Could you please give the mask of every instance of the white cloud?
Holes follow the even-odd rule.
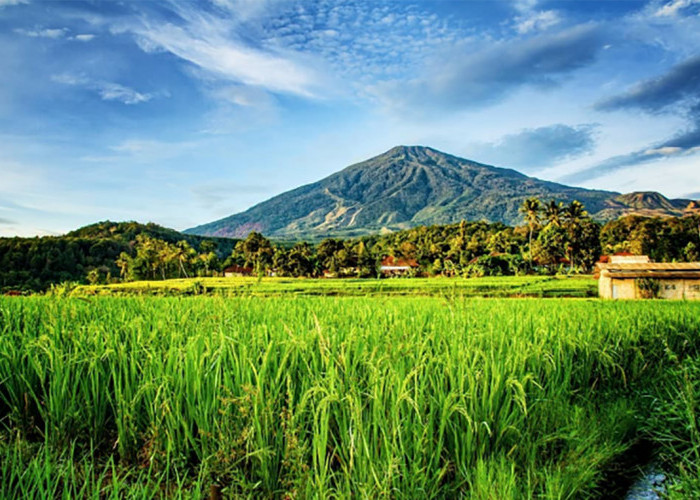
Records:
[[[118,101],[124,104],[131,105],[146,102],[156,97],[166,96],[164,92],[156,93],[145,93],[139,92],[129,87],[116,83],[97,80],[93,80],[84,76],[67,73],[62,74],[54,75],[51,78],[54,82],[66,85],[82,87],[95,92],[99,95],[102,100],[109,101]]]
[[[548,10],[546,11],[542,11],[530,13],[522,16],[518,16],[515,21],[515,28],[518,33],[523,34],[535,31],[543,31],[560,23],[561,19],[559,15],[556,11]]]
[[[659,9],[655,11],[654,16],[659,17],[675,17],[681,11],[690,6],[700,4],[700,0],[674,0],[659,8]]]
[[[93,40],[96,36],[95,34],[78,34],[74,36],[69,36],[70,30],[67,28],[47,28],[30,30],[18,28],[14,30],[16,33],[33,38],[66,39],[75,41],[86,42]]]
[[[0,8],[2,8],[8,6],[14,6],[22,4],[26,4],[29,3],[28,0],[0,0]]]
[[[211,0],[213,4],[225,10],[234,15],[237,20],[246,21],[264,14],[268,13],[270,9],[275,7],[279,4],[287,2],[289,0]]]
[[[700,170],[696,167],[700,159],[700,150],[692,154],[681,156],[662,157],[645,165],[633,165],[627,168],[618,170],[582,183],[584,187],[599,187],[603,186],[607,189],[623,192],[642,191],[658,191],[669,197],[684,197],[690,192],[700,190]]]
[[[213,95],[218,98],[239,106],[246,107],[253,107],[257,108],[270,107],[274,104],[273,98],[267,93],[257,88],[238,85],[231,85],[212,91]]]
[[[135,90],[116,83],[104,82],[100,82],[97,90],[101,98],[108,101],[113,100],[119,101],[125,104],[131,105],[149,101],[154,97],[154,94],[136,92]]]
[[[70,31],[66,28],[47,28],[45,29],[26,30],[24,29],[16,29],[15,32],[23,35],[35,38],[46,38],[55,39],[62,38]]]
[[[191,12],[181,14],[190,20],[182,26],[166,23],[157,23],[146,21],[142,24],[127,27],[126,31],[134,32],[142,49],[148,52],[159,50],[169,52],[218,78],[258,87],[274,92],[294,94],[306,97],[314,97],[321,84],[321,76],[309,65],[304,63],[299,56],[292,53],[287,54],[248,46],[230,35],[230,23],[201,13]]]
[[[649,156],[670,156],[687,155],[691,155],[700,152],[700,146],[686,148],[674,146],[666,146],[657,148],[648,149],[643,152],[644,155]]]

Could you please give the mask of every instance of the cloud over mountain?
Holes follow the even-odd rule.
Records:
[[[526,129],[514,134],[509,134],[494,142],[473,143],[466,148],[468,155],[496,165],[508,165],[522,169],[547,167],[563,160],[574,158],[593,151],[595,146],[595,140],[594,135],[595,125],[586,124],[573,127],[568,125],[559,124],[531,129]]]

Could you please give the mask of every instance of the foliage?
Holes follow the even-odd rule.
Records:
[[[182,252],[189,252],[189,248],[200,250],[199,262],[185,263],[182,255],[178,257],[187,268],[186,273],[199,272],[208,276],[220,269],[220,258],[229,255],[236,241],[222,238],[210,238],[188,235],[150,223],[145,225],[132,222],[116,223],[105,221],[81,228],[64,236],[33,238],[0,238],[0,291],[11,290],[26,290],[39,291],[48,289],[50,285],[70,281],[106,283],[118,277],[135,279],[148,276],[153,278],[154,272],[141,267],[132,272],[128,267],[136,257],[138,247],[159,245],[160,249],[167,248],[173,253],[178,245]],[[163,277],[162,269],[167,270],[166,276],[178,275],[178,271],[172,270],[174,264],[182,274],[183,268],[164,253],[160,255],[168,264],[154,264],[155,256],[149,255],[150,262],[142,262],[143,266],[155,266],[155,277]],[[143,253],[139,258],[147,257]]]
[[[700,216],[659,219],[631,216],[606,224],[603,228],[589,217],[585,207],[575,200],[566,205],[554,200],[544,203],[535,198],[526,200],[521,209],[528,222],[526,226],[509,227],[499,223],[467,222],[436,226],[422,226],[396,232],[352,239],[327,238],[315,246],[305,242],[274,242],[256,231],[239,241],[188,236],[151,224],[103,222],[81,229],[72,236],[39,238],[0,238],[0,290],[46,290],[49,285],[71,280],[101,285],[119,279],[127,281],[172,279],[193,276],[206,277],[219,275],[230,265],[251,268],[256,276],[305,277],[329,276],[373,278],[379,276],[382,259],[391,256],[416,262],[420,266],[405,275],[454,276],[516,275],[529,272],[544,275],[566,272],[590,272],[602,253],[629,251],[648,254],[655,261],[697,260],[700,255]]]
[[[700,246],[700,216],[695,215],[683,217],[653,218],[634,216],[629,216],[607,223],[602,229],[600,235],[601,244],[604,253],[627,252],[649,255],[652,260],[659,262],[682,261],[692,261],[697,260],[698,254],[697,250]]]
[[[661,288],[661,284],[659,280],[654,278],[639,278],[635,280],[637,289],[638,289],[642,298],[651,299],[658,298]]]

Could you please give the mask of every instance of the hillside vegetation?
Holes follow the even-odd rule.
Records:
[[[399,230],[417,226],[456,223],[462,220],[498,222],[513,226],[524,221],[518,209],[527,198],[554,199],[565,204],[576,200],[584,204],[595,220],[605,222],[624,215],[637,214],[652,216],[681,216],[691,200],[669,200],[658,193],[634,193],[626,196],[615,192],[577,188],[529,177],[514,170],[485,165],[441,152],[428,147],[400,146],[368,160],[348,167],[320,181],[280,194],[241,213],[187,230],[186,233],[244,238],[253,230],[274,238],[317,240],[327,237],[354,237],[390,230]]]
[[[70,281],[95,284],[194,277],[217,277],[229,265],[247,268],[256,276],[274,275],[280,277],[350,277],[377,278],[382,259],[388,256],[415,262],[416,266],[408,275],[464,277],[532,274],[589,273],[600,255],[621,252],[649,255],[655,261],[700,261],[700,216],[657,218],[629,216],[608,223],[602,227],[588,216],[582,205],[574,202],[566,206],[551,201],[545,204],[530,199],[526,211],[528,225],[513,228],[497,223],[478,222],[418,227],[393,233],[349,239],[325,239],[316,246],[303,241],[295,243],[272,241],[258,233],[252,233],[243,241],[185,235],[158,226],[129,223],[101,223],[79,230],[66,237],[29,238],[0,238],[0,291],[43,290],[54,284]]]
[[[86,281],[91,273],[98,280],[105,281],[112,278],[117,279],[122,273],[117,263],[122,254],[131,255],[135,253],[134,248],[139,238],[175,245],[181,242],[194,251],[202,250],[202,243],[207,252],[213,251],[223,258],[231,254],[236,241],[222,238],[215,238],[187,235],[150,223],[123,222],[119,223],[105,221],[84,227],[63,236],[55,236],[31,238],[0,238],[0,291],[14,290],[37,291],[43,290],[54,284],[69,281]]]

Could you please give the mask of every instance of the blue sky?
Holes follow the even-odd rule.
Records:
[[[622,191],[657,190],[671,197],[700,196],[700,0],[633,1],[557,1],[525,0],[479,1],[239,0],[83,2],[0,0],[0,236],[58,234],[98,220],[138,220],[183,229],[241,211],[278,193],[315,180],[403,143],[425,145],[481,162],[513,168],[537,177],[587,187]]]

